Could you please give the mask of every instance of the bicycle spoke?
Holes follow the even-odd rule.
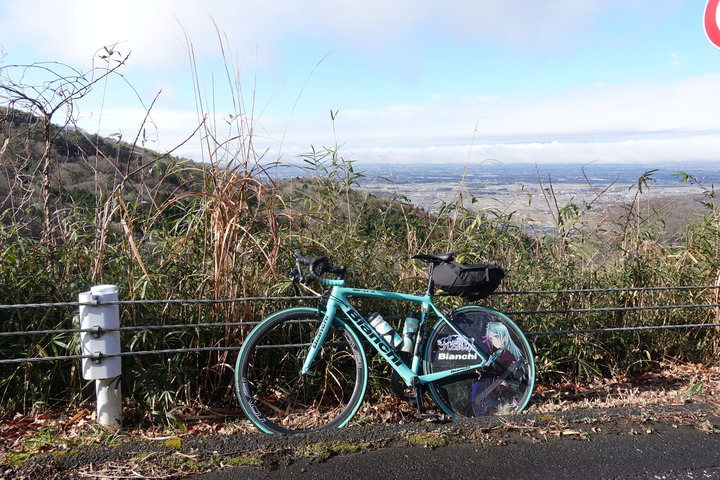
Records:
[[[364,352],[356,335],[339,320],[334,321],[325,343],[320,350],[312,367],[315,375],[299,375],[309,347],[312,343],[319,323],[316,309],[292,309],[271,317],[260,325],[245,342],[238,358],[236,369],[236,392],[241,405],[251,421],[260,429],[269,433],[291,433],[343,426],[356,412],[363,398],[367,382],[367,367],[364,361]]]

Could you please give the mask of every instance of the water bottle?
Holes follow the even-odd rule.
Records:
[[[401,351],[411,353],[414,351],[414,344],[417,333],[419,322],[419,320],[413,316],[412,312],[406,318],[404,323],[403,332],[403,343]]]
[[[391,325],[387,323],[379,313],[372,313],[368,319],[371,325],[388,343],[393,349],[396,349],[403,345],[403,338],[397,334]]]

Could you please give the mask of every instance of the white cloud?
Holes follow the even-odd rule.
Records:
[[[606,163],[627,163],[650,164],[717,161],[717,152],[720,147],[720,137],[696,137],[687,139],[648,139],[637,141],[578,143],[556,141],[544,143],[491,144],[472,147],[467,146],[390,148],[362,148],[345,151],[345,155],[357,160],[384,163],[462,163],[466,162],[479,164],[490,160],[499,161],[505,164],[520,163],[564,163],[573,164],[593,162]]]
[[[335,121],[335,139],[330,119],[309,117],[292,119],[268,117],[258,119],[258,137],[255,141],[259,149],[269,148],[271,157],[276,159],[281,145],[283,158],[289,159],[312,148],[331,147],[337,140],[343,152],[366,161],[422,162],[479,161],[491,158],[506,162],[585,162],[592,161],[621,162],[716,161],[720,150],[720,131],[708,126],[717,125],[716,112],[720,110],[720,98],[714,93],[720,90],[720,75],[705,75],[666,85],[644,83],[576,89],[549,96],[529,96],[508,98],[434,99],[423,105],[396,105],[374,109],[341,111]],[[168,149],[185,138],[197,124],[196,112],[157,111],[153,113],[163,148]],[[137,128],[137,115],[133,118],[124,112],[105,112],[105,124],[121,125],[124,120],[126,132]],[[197,158],[199,142],[195,141],[180,150]]]
[[[506,162],[520,161],[535,162],[559,161],[570,162],[601,160],[615,162],[642,161],[716,161],[720,151],[720,129],[713,128],[720,108],[720,75],[705,75],[666,85],[647,83],[580,88],[546,96],[529,96],[506,98],[465,98],[460,100],[436,99],[424,105],[399,105],[369,110],[340,112],[336,122],[339,141],[357,156],[378,160],[390,158],[397,161],[464,161],[467,157],[479,161],[490,157]],[[288,138],[288,145],[314,138],[306,129],[301,136]],[[316,122],[316,132],[328,131]]]
[[[675,136],[702,132],[715,123],[720,106],[720,98],[714,93],[720,90],[720,75],[705,75],[666,85],[645,82],[633,84],[584,87],[546,95],[530,95],[514,97],[485,97],[454,99],[434,99],[422,105],[395,105],[367,110],[341,111],[336,122],[337,130],[353,136],[351,142],[364,146],[374,145],[381,138],[399,145],[410,143],[470,143],[477,128],[476,143],[573,141],[622,140],[654,136]]]
[[[243,57],[259,49],[271,59],[277,44],[295,36],[323,39],[336,45],[348,45],[369,57],[389,48],[408,53],[419,41],[442,37],[464,42],[492,41],[530,48],[571,43],[592,28],[593,15],[603,12],[643,12],[660,9],[674,1],[634,0],[629,7],[624,0],[558,0],[539,2],[532,0],[501,2],[494,0],[449,0],[441,3],[431,0],[364,0],[284,0],[278,3],[259,0],[230,1],[224,0],[152,0],[126,0],[120,3],[92,0],[2,0],[1,5],[0,29],[6,49],[11,51],[29,45],[50,59],[84,65],[101,46],[118,43],[121,52],[133,51],[133,67],[156,70],[186,66],[187,56],[183,25],[199,55],[218,55],[217,34],[210,19],[214,19],[227,35],[233,48]]]

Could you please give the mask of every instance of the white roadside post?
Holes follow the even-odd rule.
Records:
[[[79,310],[80,326],[81,330],[89,330],[81,332],[81,341],[82,355],[88,355],[92,358],[82,358],[83,379],[96,381],[97,421],[100,425],[117,429],[121,427],[122,419],[122,399],[120,387],[121,361],[120,356],[108,357],[108,355],[120,353],[119,308],[117,304],[111,305],[98,305],[98,302],[110,302],[118,300],[118,290],[116,285],[101,285],[92,287],[90,292],[79,293],[79,301],[81,305]],[[117,329],[112,331],[107,329]]]

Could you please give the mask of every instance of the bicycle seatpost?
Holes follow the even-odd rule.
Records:
[[[428,264],[428,280],[426,292],[426,295],[431,296],[435,295],[434,294],[434,283],[432,279],[432,275],[435,264],[431,262],[431,263]]]

